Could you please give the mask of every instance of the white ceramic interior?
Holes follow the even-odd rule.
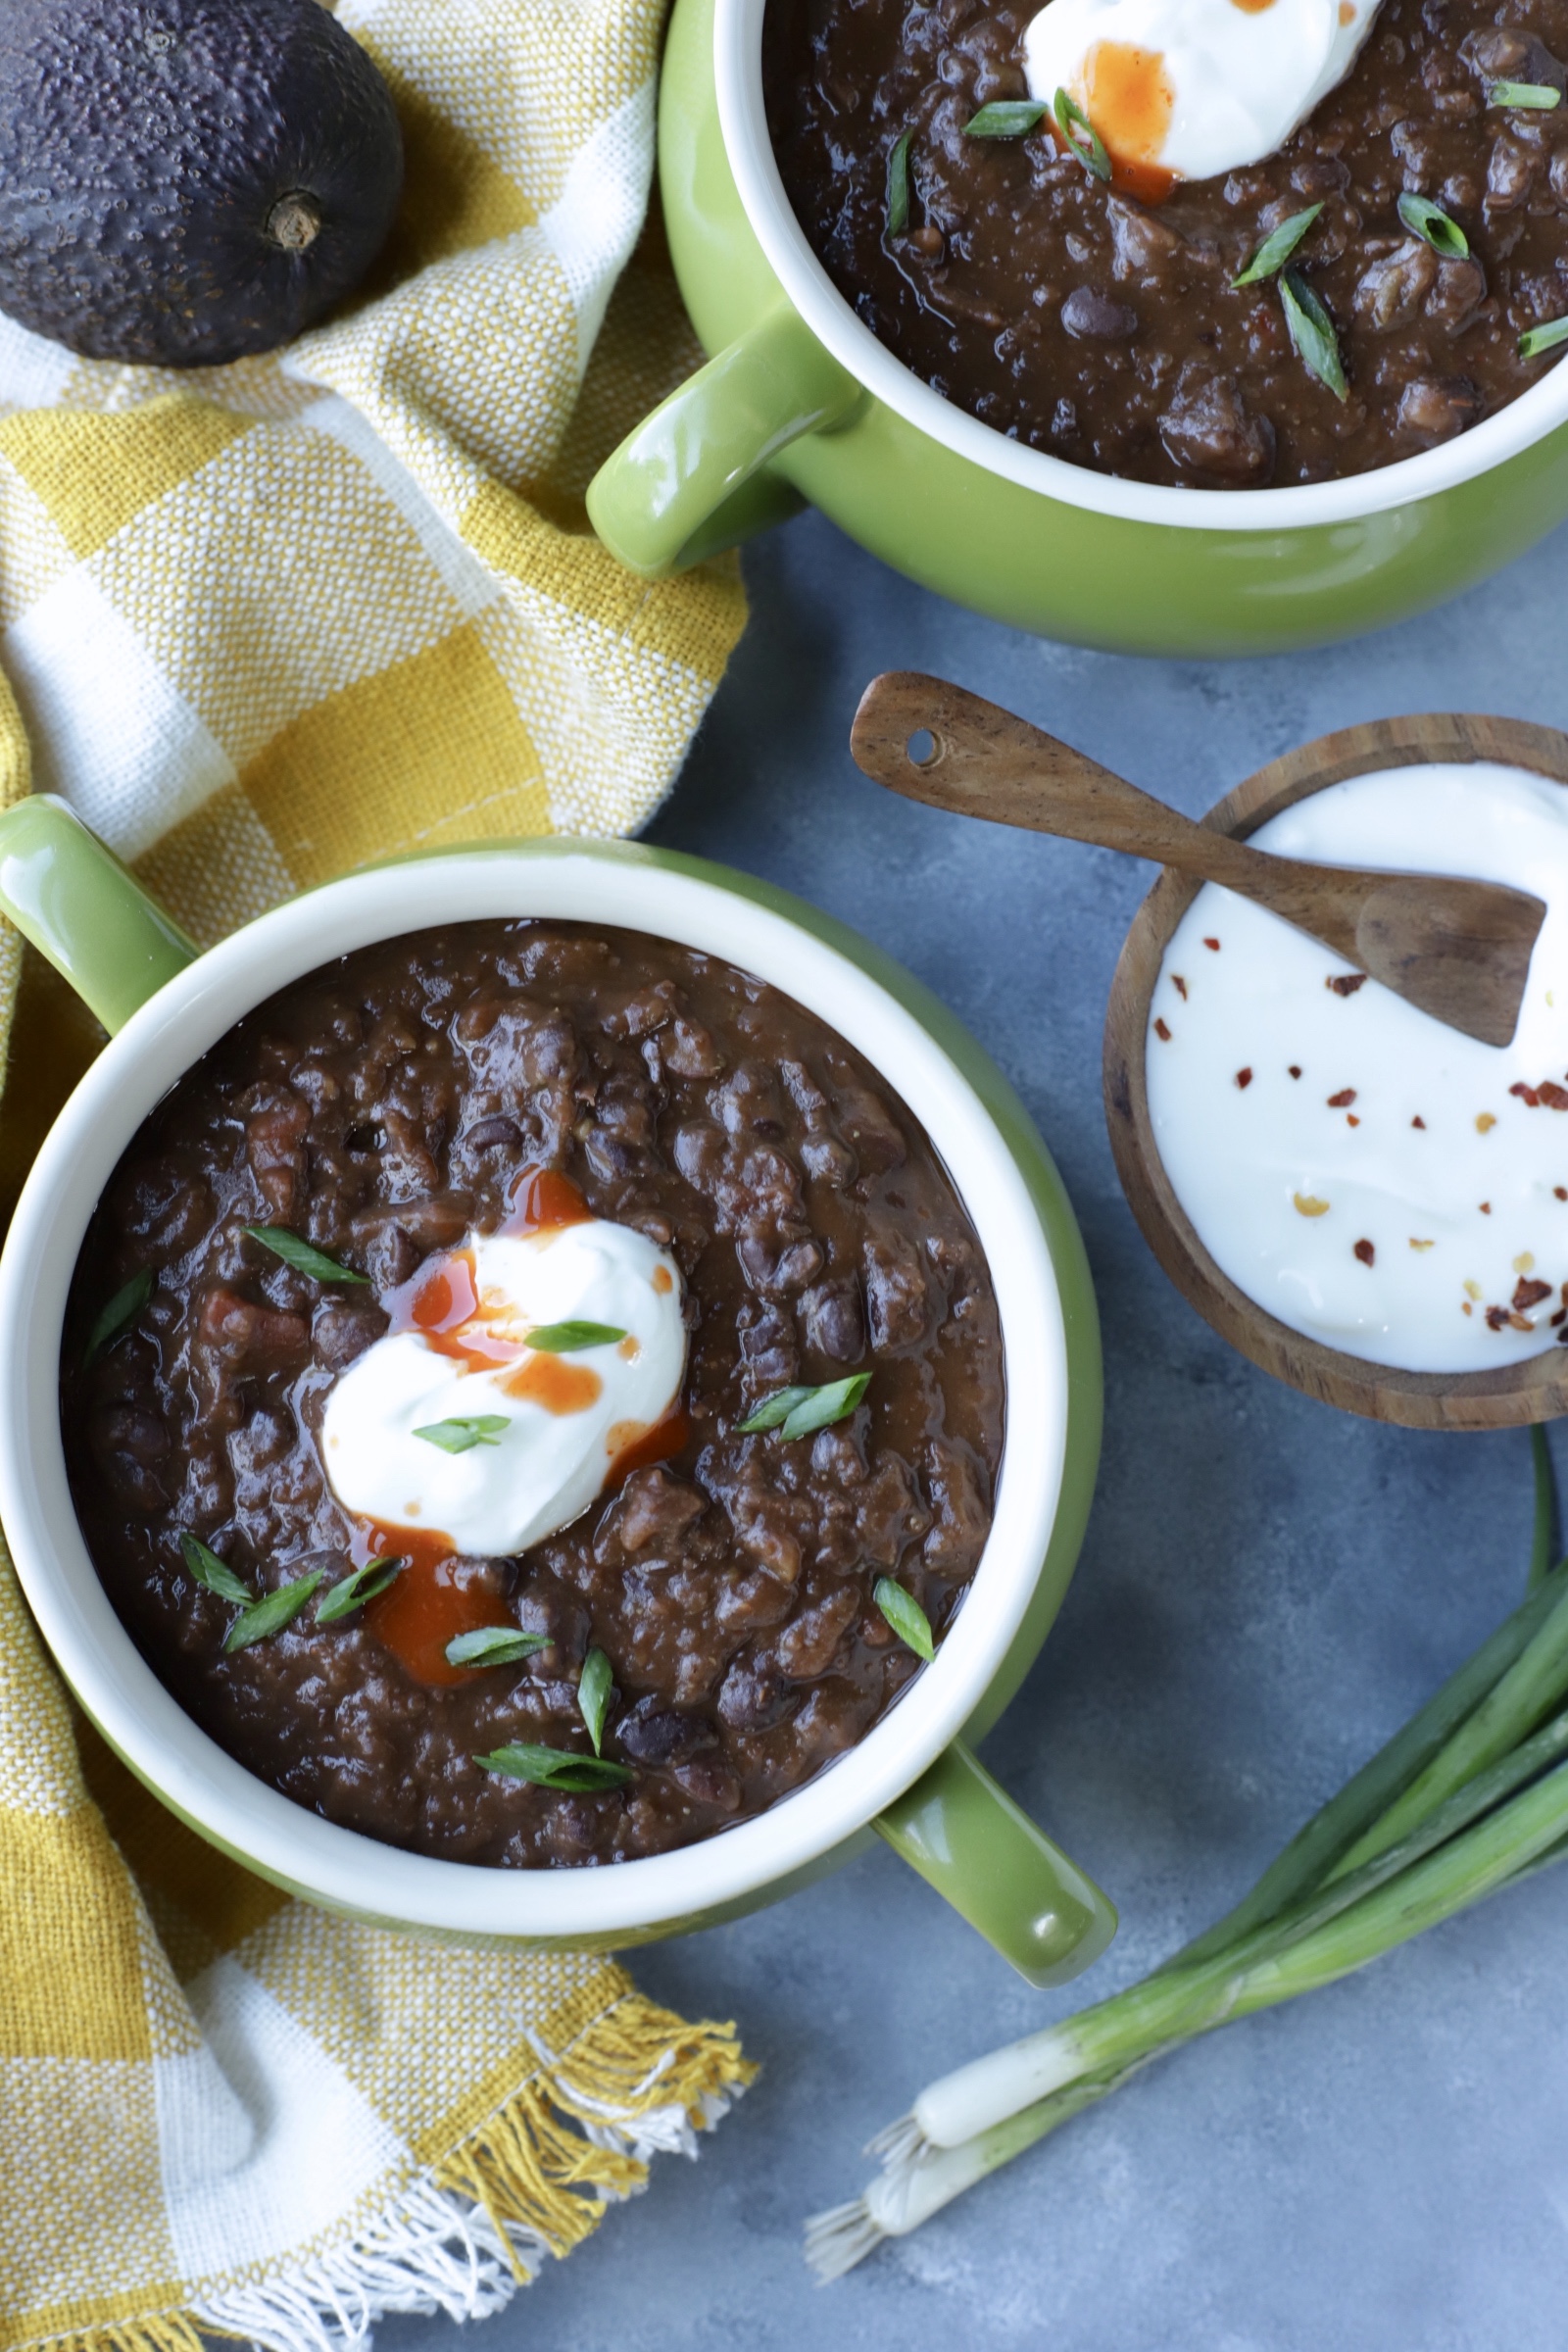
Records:
[[[138,1012],[90,1068],[50,1134],[26,1183],[0,1264],[0,1509],[20,1577],[45,1639],[87,1711],[133,1769],[186,1819],[268,1874],[317,1898],[386,1920],[472,1935],[569,1937],[653,1928],[737,1900],[813,1861],[861,1828],[925,1770],[965,1722],[1000,1666],[1036,1585],[1052,1532],[1063,1467],[1067,1392],[1063,1324],[1052,1260],[1026,1186],[999,1131],[959,1069],[892,995],[845,956],[706,868],[686,868],[623,844],[456,853],[348,877],[282,906],[209,952]],[[67,1293],[87,1222],[109,1176],[143,1117],[183,1071],[264,997],[341,953],[403,933],[475,918],[524,915],[583,919],[652,931],[749,967],[829,1022],[884,1073],[935,1140],[998,1278],[1010,1426],[1028,1441],[1006,1445],[990,1537],[970,1593],[932,1665],[860,1744],[768,1813],[683,1850],[601,1870],[509,1872],[401,1853],[304,1811],[219,1749],[162,1688],[108,1604],[72,1510],[59,1425],[58,1367]]]
[[[1568,365],[1551,365],[1520,399],[1445,445],[1370,472],[1335,481],[1240,492],[1147,484],[1100,474],[1010,439],[937,394],[879,342],[834,286],[790,209],[768,136],[762,94],[761,32],[766,0],[715,0],[714,66],[718,113],[730,169],[750,221],[772,270],[814,336],[877,400],[954,453],[1026,489],[1083,510],[1134,521],[1230,532],[1267,532],[1338,523],[1410,505],[1484,474],[1568,420]]]

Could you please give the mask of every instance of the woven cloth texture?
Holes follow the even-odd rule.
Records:
[[[338,13],[387,74],[406,133],[408,187],[389,248],[356,305],[277,355],[178,375],[85,362],[0,319],[0,803],[34,787],[60,791],[203,942],[308,884],[394,850],[517,833],[636,830],[667,790],[745,618],[732,561],[652,587],[622,572],[587,530],[581,494],[597,463],[698,357],[661,252],[642,230],[652,165],[659,0],[355,0]],[[0,2342],[112,2352],[192,2352],[203,2328],[302,2352],[360,2345],[384,2310],[494,2311],[543,2253],[566,2253],[661,2149],[690,2148],[749,2075],[727,2028],[688,2025],[646,2002],[612,1961],[426,1945],[311,1910],[244,1874],[172,1821],[73,1715],[0,1551]],[[0,933],[0,1208],[73,1076],[102,1041],[58,980]]]

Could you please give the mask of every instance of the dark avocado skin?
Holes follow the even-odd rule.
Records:
[[[390,228],[403,184],[403,145],[391,97],[372,60],[316,0],[0,0],[0,310],[84,356],[182,368],[220,364],[271,349],[309,327],[363,278]],[[296,192],[311,198],[321,226],[305,250],[288,251],[267,232],[274,205]]]

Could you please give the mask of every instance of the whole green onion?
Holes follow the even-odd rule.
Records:
[[[814,2218],[807,2232],[807,2258],[824,2278],[842,2275],[888,2235],[907,2232],[967,2188],[1119,2086],[1148,2062],[1219,2026],[1329,1984],[1568,1853],[1568,1562],[1542,1573],[1555,1514],[1548,1457],[1536,1440],[1531,1588],[1524,1602],[1396,1737],[1311,1820],[1231,1914],[1141,1981],[1079,2014],[930,2084],[909,2114],[870,2143],[884,2167],[860,2197]]]

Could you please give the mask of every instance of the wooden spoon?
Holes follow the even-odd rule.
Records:
[[[1042,730],[955,685],[919,672],[891,672],[873,679],[860,700],[850,737],[853,756],[867,776],[907,797],[945,809],[1125,852],[1216,883],[1259,904],[1444,1024],[1497,1048],[1513,1040],[1532,953],[1546,908],[1540,899],[1510,887],[1464,878],[1324,865],[1271,856],[1187,818]],[[916,760],[909,745],[928,734],[930,755]]]

